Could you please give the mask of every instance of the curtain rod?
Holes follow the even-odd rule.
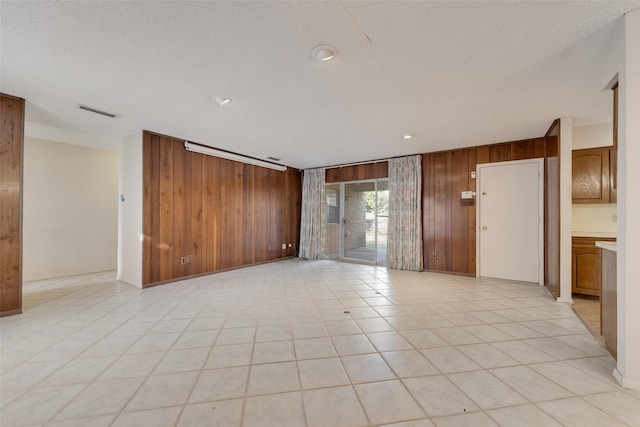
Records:
[[[417,155],[422,155],[419,153],[415,154],[410,154],[379,159],[365,161],[350,163],[341,164],[330,166],[325,166],[324,169],[329,169],[347,167],[373,163],[386,162],[392,159],[400,158],[405,157]]]

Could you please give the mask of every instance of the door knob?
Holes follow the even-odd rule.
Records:
[[[487,230],[488,229],[487,226],[482,226],[481,229],[483,230]]]
[[[482,192],[482,194],[483,196],[487,194],[486,192]]]

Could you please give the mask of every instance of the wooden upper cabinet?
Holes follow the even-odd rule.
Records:
[[[611,203],[610,196],[611,183],[610,180],[610,153],[611,149],[607,147],[590,149],[574,150],[572,157],[572,199],[573,203]]]

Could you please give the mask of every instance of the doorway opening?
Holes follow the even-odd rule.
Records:
[[[326,200],[326,209],[325,245],[325,258],[331,259],[363,262],[378,265],[387,265],[387,238],[389,206],[388,187],[388,179],[378,180],[361,181],[327,184],[325,188]]]

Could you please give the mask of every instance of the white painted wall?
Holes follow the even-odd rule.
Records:
[[[118,210],[118,254],[117,279],[141,288],[142,284],[142,251],[143,229],[143,178],[142,167],[143,163],[142,146],[142,133],[124,140],[120,150],[121,154],[119,184],[120,198]]]
[[[109,151],[34,138],[27,136],[25,140],[24,164],[23,237],[23,280],[28,281],[111,270],[116,268],[117,235],[118,152]]]
[[[559,151],[560,171],[560,293],[557,301],[572,303],[571,280],[572,233],[572,132],[572,117],[562,117],[560,120],[560,133],[559,137],[560,141]]]
[[[613,145],[613,122],[611,121],[583,126],[573,128],[572,145],[573,149],[586,149]],[[613,99],[613,94],[610,95]]]
[[[619,72],[619,135],[618,170],[618,212],[617,267],[618,291],[617,295],[618,327],[618,352],[617,367],[614,374],[624,387],[640,390],[640,333],[637,328],[640,323],[640,264],[637,259],[640,252],[640,179],[640,123],[638,119],[640,115],[640,9],[625,14],[624,21],[624,63]]]

